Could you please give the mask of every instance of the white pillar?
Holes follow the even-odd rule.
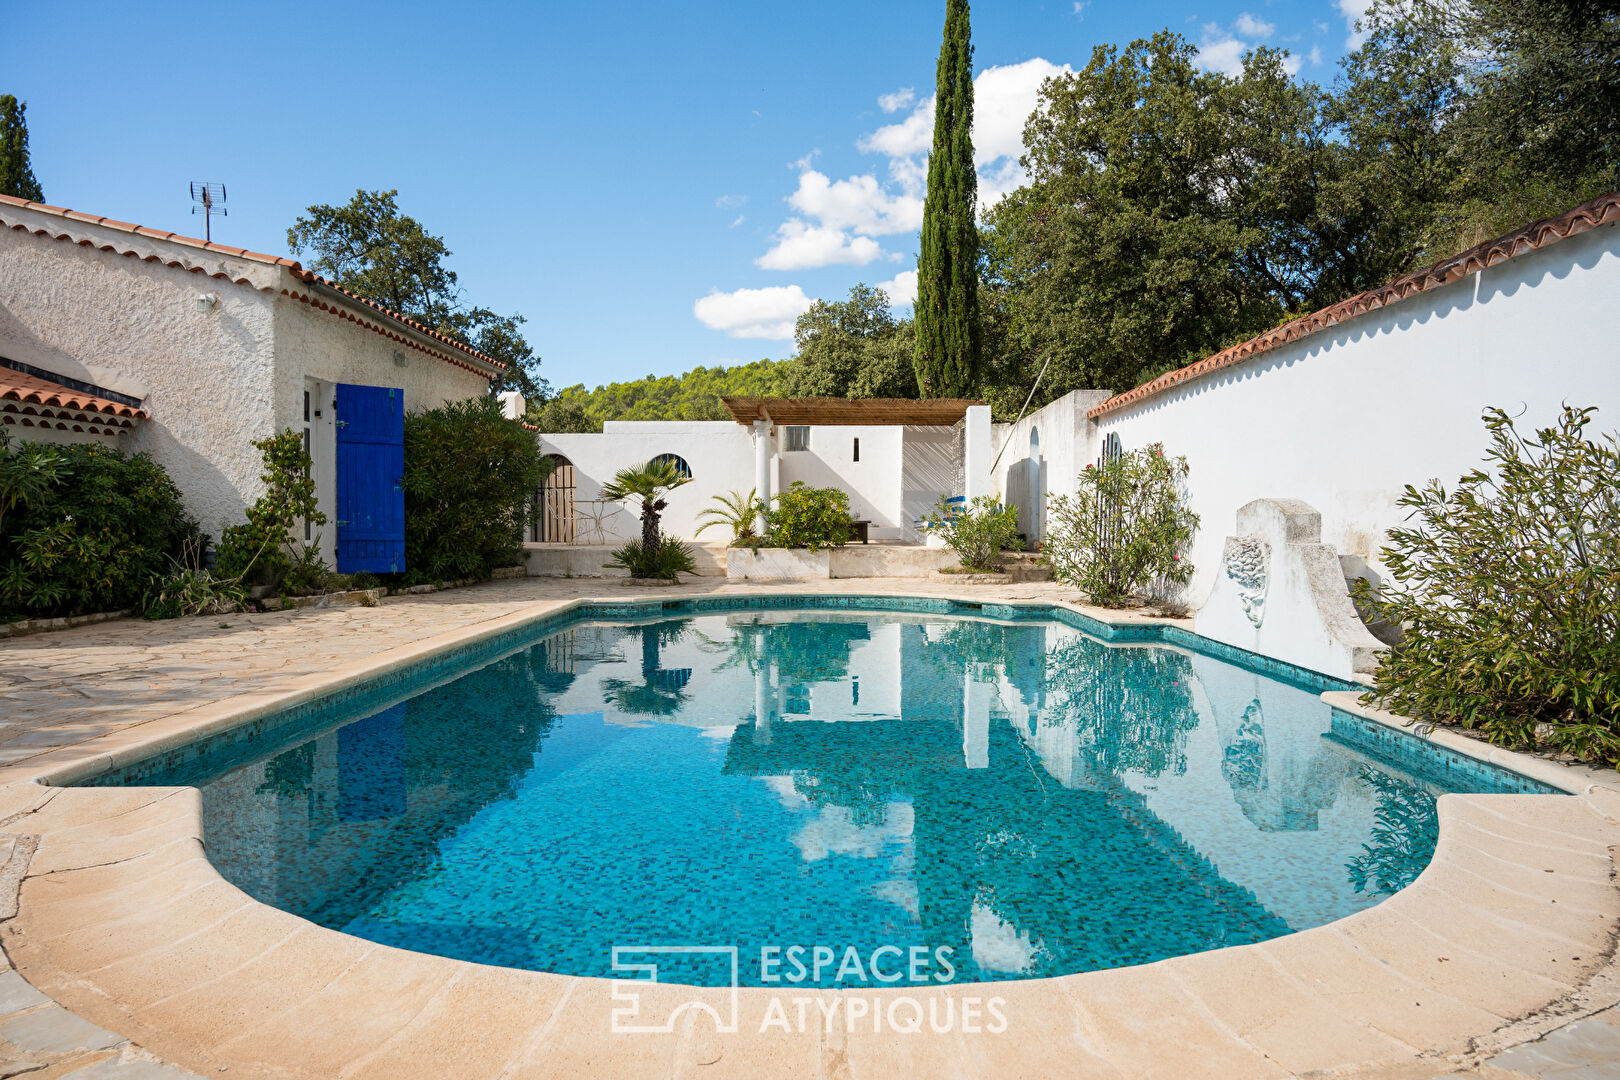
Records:
[[[991,411],[989,406],[970,406],[966,411],[964,422],[964,495],[968,503],[978,496],[992,496],[994,492],[991,473],[992,456]]]
[[[755,492],[762,505],[768,506],[771,498],[771,475],[772,453],[770,431],[771,425],[769,421],[761,419],[754,422],[752,430],[755,455]],[[762,535],[766,527],[764,518],[761,514],[756,521],[756,530]]]
[[[970,666],[964,669],[963,720],[963,753],[965,766],[969,769],[980,769],[989,767],[989,730],[991,701],[994,688],[989,684],[975,680]]]

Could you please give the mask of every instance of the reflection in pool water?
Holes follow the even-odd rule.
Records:
[[[681,944],[740,947],[744,983],[760,982],[760,948],[827,945],[869,957],[880,947],[948,949],[956,980],[1037,977],[1128,964],[1272,937],[1342,917],[1410,883],[1434,851],[1436,794],[1457,784],[1360,751],[1316,693],[1203,655],[1154,644],[1106,645],[1056,621],[1006,623],[927,614],[750,611],[631,623],[584,622],[369,716],[280,737],[281,745],[213,754],[141,782],[202,784],[208,855],[225,875],[260,900],[374,941],[491,964],[610,976],[612,947]],[[713,981],[698,965],[660,978]]]

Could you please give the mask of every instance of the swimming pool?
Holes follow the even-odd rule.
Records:
[[[1318,694],[1347,685],[1153,626],[1110,630],[1063,609],[913,601],[784,599],[594,606],[182,751],[168,753],[95,782],[200,786],[208,855],[222,874],[259,900],[367,940],[479,962],[581,975],[614,976],[614,949],[736,950],[744,985],[971,981],[1040,977],[1130,964],[1265,939],[1329,922],[1374,903],[1414,880],[1434,852],[1436,796],[1447,791],[1549,792],[1543,785],[1331,709]],[[706,952],[663,957],[660,981],[725,982]]]

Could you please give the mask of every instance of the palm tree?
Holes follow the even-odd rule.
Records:
[[[667,506],[661,495],[691,481],[691,477],[683,475],[671,460],[651,460],[644,465],[619,471],[612,481],[602,487],[600,495],[603,500],[618,501],[634,498],[641,500],[641,547],[644,552],[651,552],[658,546],[660,531],[660,513]]]
[[[706,508],[699,513],[698,520],[705,522],[696,530],[694,535],[700,535],[708,528],[719,525],[729,528],[732,532],[734,542],[755,537],[755,523],[760,512],[764,509],[754,488],[745,496],[736,491],[714,496],[713,501],[719,505]]]

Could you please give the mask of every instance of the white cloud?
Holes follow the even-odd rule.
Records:
[[[1083,20],[1085,8],[1089,6],[1090,0],[1076,0],[1073,4],[1073,14]]]
[[[888,295],[893,306],[908,306],[914,304],[917,296],[918,274],[916,270],[901,271],[891,280],[879,283],[878,287]]]
[[[877,102],[884,113],[893,113],[911,105],[915,99],[915,88],[905,87],[890,93],[880,95]]]
[[[1366,34],[1357,29],[1357,22],[1364,17],[1371,4],[1370,0],[1337,0],[1336,5],[1338,11],[1345,20],[1349,33],[1346,42],[1346,47],[1352,49],[1358,48],[1366,41]]]
[[[727,293],[714,290],[694,303],[693,312],[696,318],[708,328],[723,331],[733,338],[780,340],[789,339],[793,336],[795,320],[811,306],[812,301],[798,285],[745,289]]]
[[[1261,21],[1247,12],[1242,12],[1232,25],[1234,33],[1244,37],[1265,39],[1271,37],[1275,31],[1275,25]]]
[[[1243,73],[1242,55],[1250,48],[1247,43],[1221,31],[1213,23],[1205,27],[1205,35],[1198,49],[1198,63],[1209,70],[1222,72],[1230,76],[1237,77]]]
[[[1320,66],[1323,62],[1323,57],[1319,46],[1313,45],[1307,56],[1308,62],[1314,66]]]
[[[799,212],[818,221],[821,227],[838,230],[847,229],[869,235],[881,235],[912,231],[920,229],[922,218],[922,198],[904,193],[894,194],[884,189],[873,175],[861,175],[834,182],[820,172],[809,170],[800,175],[798,189],[786,200]]]
[[[866,265],[884,254],[877,241],[865,236],[851,236],[843,230],[811,225],[802,219],[794,218],[783,223],[776,232],[776,245],[755,261],[757,266],[771,270],[802,270],[837,265]]]
[[[930,98],[915,109],[907,118],[899,123],[885,126],[857,140],[857,147],[864,153],[878,153],[891,157],[902,157],[927,152],[931,144],[933,123],[934,100]]]
[[[735,228],[745,221],[745,216],[742,214],[738,214],[734,220],[730,224],[727,228]]]
[[[1026,121],[1037,105],[1041,86],[1047,79],[1071,71],[1067,64],[1061,67],[1038,57],[1018,64],[986,68],[975,79],[975,119],[973,135],[975,163],[981,166],[1003,156],[1018,157],[1023,153],[1023,133]]]
[[[718,208],[735,208],[740,207],[746,204],[749,198],[745,195],[725,194],[716,198],[715,205]]]

